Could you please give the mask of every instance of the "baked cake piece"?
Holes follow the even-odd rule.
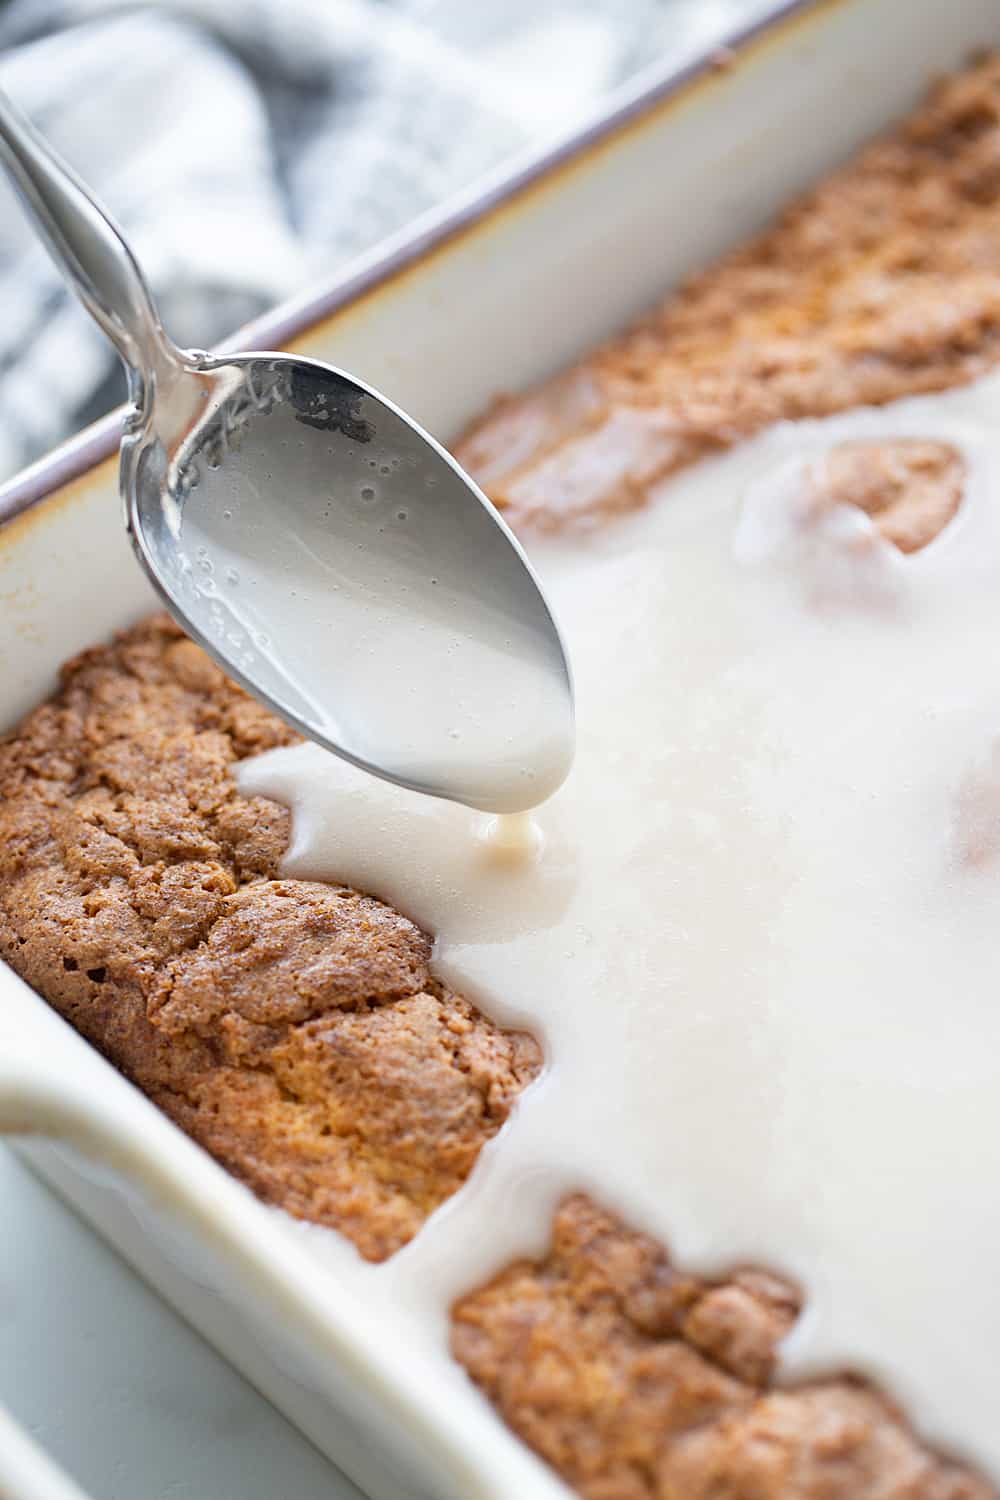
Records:
[[[199,1143],[268,1202],[345,1233],[370,1260],[383,1259],[412,1237],[430,1211],[462,1185],[482,1145],[501,1126],[518,1092],[537,1073],[541,1055],[530,1037],[503,1031],[433,978],[429,969],[430,939],[410,922],[372,897],[329,885],[278,878],[278,865],[288,840],[289,814],[272,802],[238,795],[231,770],[237,760],[294,740],[290,730],[237,687],[163,615],[68,663],[60,692],[0,744],[0,950],[5,960]]]
[[[840,1378],[785,1391],[771,1385],[778,1343],[800,1312],[796,1291],[773,1276],[751,1271],[716,1282],[678,1273],[655,1242],[628,1229],[580,1195],[565,1202],[556,1215],[551,1247],[544,1260],[517,1263],[459,1303],[453,1311],[452,1350],[506,1420],[585,1500],[997,1500],[991,1485],[921,1448],[892,1404],[862,1383]]]
[[[457,444],[456,453],[515,525],[545,529],[593,523],[642,504],[657,480],[709,452],[725,447],[780,419],[818,416],[962,383],[990,369],[1000,354],[1000,58],[992,56],[936,87],[927,103],[896,131],[875,143],[784,212],[773,228],[691,280],[628,333],[527,394],[502,401]]]

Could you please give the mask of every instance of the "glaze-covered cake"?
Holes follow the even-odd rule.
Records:
[[[490,1016],[460,996],[461,955],[433,965],[417,884],[403,918],[361,857],[344,865],[362,891],[305,876],[326,845],[315,837],[283,864],[302,770],[236,764],[294,742],[288,730],[235,687],[160,616],[68,664],[58,696],[31,714],[0,746],[0,942],[5,959],[197,1141],[269,1203],[347,1236],[367,1261],[383,1261],[434,1232],[433,1209],[484,1184],[527,1111],[543,1061],[530,1006],[504,995]],[[505,400],[458,444],[457,453],[537,548],[582,545],[582,566],[623,568],[621,610],[640,619],[650,580],[621,550],[591,551],[591,542],[670,502],[675,474],[774,427],[740,467],[711,470],[710,501],[739,485],[737,524],[721,509],[720,533],[745,569],[773,569],[781,627],[803,630],[818,662],[849,661],[873,640],[869,693],[879,659],[905,661],[906,630],[923,653],[951,582],[922,595],[924,567],[989,487],[988,390],[955,407],[905,403],[988,375],[1000,351],[1000,62],[990,58],[940,86],[915,117],[788,211],[773,230],[690,283],[625,337],[528,395]],[[979,1500],[998,1495],[991,1481],[937,1454],[896,1403],[897,1385],[858,1377],[848,1356],[830,1373],[784,1381],[779,1345],[809,1320],[809,1286],[797,1290],[786,1259],[699,1271],[605,1206],[617,1184],[560,1193],[544,1248],[453,1289],[451,1351],[510,1426],[587,1500]],[[1000,781],[987,743],[940,794],[954,815],[933,852],[952,883],[988,869],[1000,845]],[[598,997],[610,1064],[618,1032],[635,1024],[621,922],[610,934]],[[538,928],[557,929],[573,899],[557,822],[548,834],[556,874],[538,886]],[[698,827],[668,825],[659,845],[724,861],[726,838],[703,809]],[[676,914],[636,837],[620,854],[637,902],[660,901],[665,928]],[[507,936],[488,881],[461,931],[495,952]],[[711,762],[731,723],[708,696],[693,726]],[[939,1301],[913,1310],[930,1327],[953,1316],[948,1264],[941,1263]],[[749,765],[785,751],[758,715]],[[758,714],[759,682],[719,677]],[[889,414],[810,423],[854,408],[900,402]],[[724,1121],[737,1096],[725,1072],[714,1114]],[[554,1077],[560,1068],[558,1015],[545,1035]],[[849,696],[843,683],[823,725],[827,741]],[[747,910],[760,928],[756,882],[747,875]],[[791,927],[801,894],[787,886]],[[632,766],[652,752],[631,743]],[[963,1295],[992,1299],[988,1284]]]

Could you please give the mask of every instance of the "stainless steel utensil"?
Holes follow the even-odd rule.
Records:
[[[138,264],[119,230],[23,116],[0,93],[0,158],[55,261],[126,363],[130,400],[122,444],[120,478],[126,521],[136,553],[173,615],[228,673],[303,733],[368,772],[414,789],[494,812],[522,811],[550,795],[567,775],[575,744],[570,670],[557,626],[521,548],[489,502],[444,450],[393,404],[349,375],[321,362],[271,352],[216,356],[178,349],[164,332]]]

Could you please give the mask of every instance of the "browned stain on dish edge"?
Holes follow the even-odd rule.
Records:
[[[117,450],[111,456],[93,464],[51,490],[42,492],[15,511],[7,522],[0,519],[0,562],[14,551],[32,530],[49,523],[54,523],[76,504],[85,502],[93,491],[106,485],[113,491],[117,491]],[[116,447],[122,412],[115,412],[114,449]]]

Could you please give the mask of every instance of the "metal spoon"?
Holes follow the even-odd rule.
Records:
[[[317,361],[273,353],[214,356],[178,349],[165,334],[135,258],[113,222],[23,116],[0,93],[0,158],[56,263],[120,354],[128,372],[130,402],[121,450],[120,482],[128,529],[138,557],[174,616],[228,673],[300,731],[352,763],[395,783],[493,812],[520,812],[552,794],[568,773],[574,749],[573,697],[568,663],[556,624],[521,548],[489,502],[444,450],[394,405],[353,377]]]

